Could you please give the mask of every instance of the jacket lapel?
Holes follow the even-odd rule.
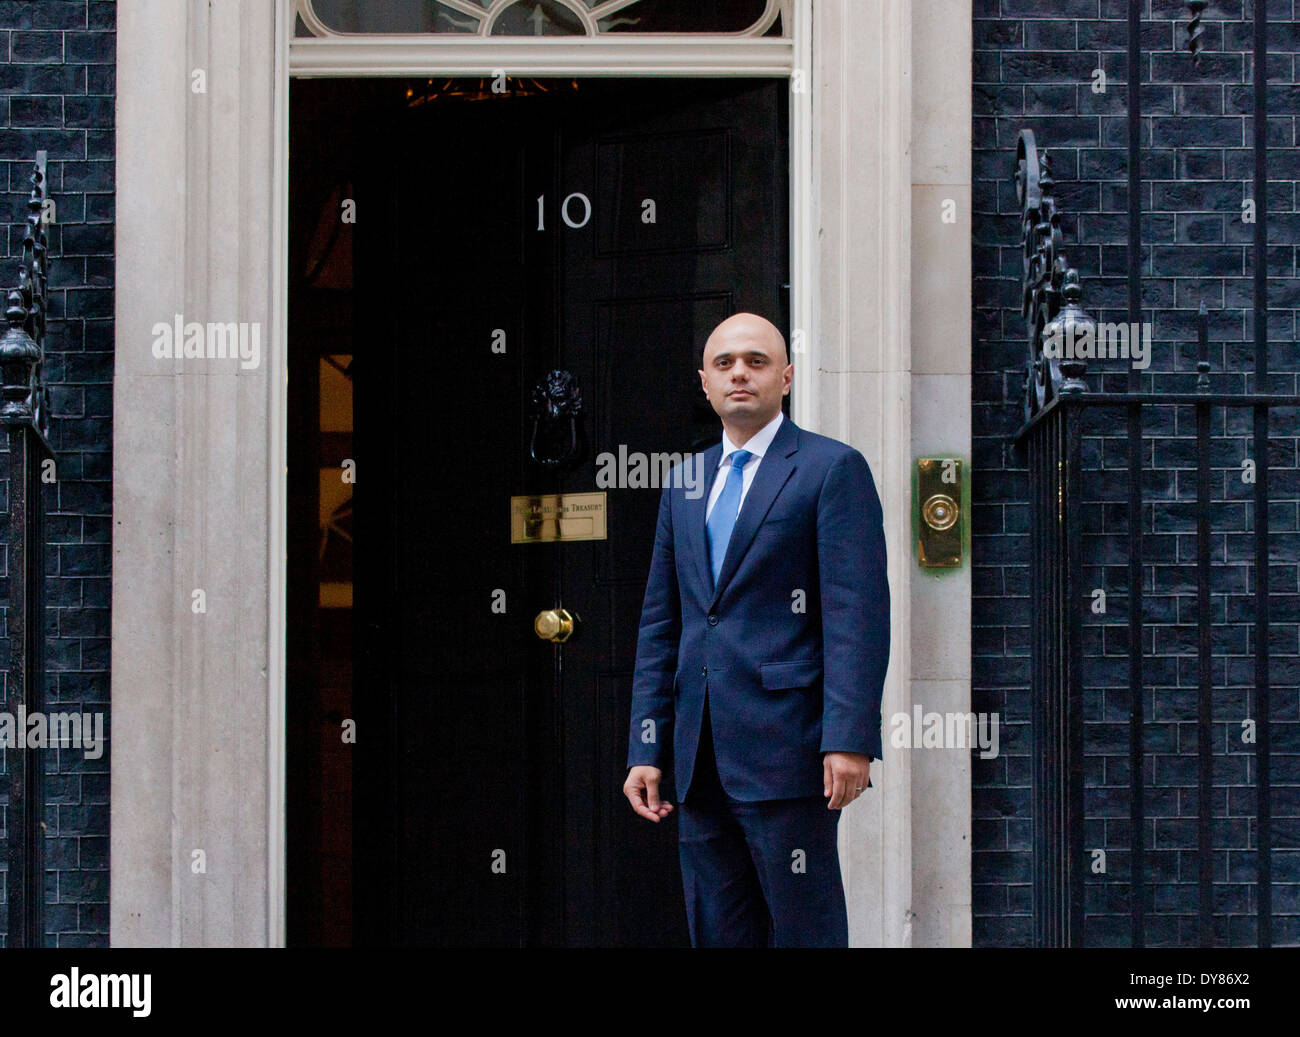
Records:
[[[758,529],[775,499],[796,468],[793,456],[798,450],[799,430],[788,417],[783,419],[771,444],[765,453],[743,502],[727,548],[718,582],[711,600],[715,604],[738,568]],[[705,580],[712,578],[706,563]],[[701,521],[701,536],[703,541],[703,515]]]
[[[719,442],[702,453],[701,469],[702,475],[700,496],[695,499],[686,496],[685,507],[689,552],[694,556],[697,576],[702,582],[701,599],[708,600],[712,593],[712,575],[709,564],[706,528],[707,504],[720,462],[722,447]]]

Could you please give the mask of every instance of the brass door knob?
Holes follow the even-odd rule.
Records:
[[[534,623],[534,631],[540,639],[550,641],[554,643],[565,643],[572,635],[575,628],[575,617],[566,610],[561,608],[541,611],[536,617]]]

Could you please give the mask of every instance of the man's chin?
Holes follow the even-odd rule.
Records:
[[[776,411],[767,414],[757,400],[752,398],[741,400],[728,399],[726,407],[721,416],[735,423],[750,426],[761,427],[775,417]]]

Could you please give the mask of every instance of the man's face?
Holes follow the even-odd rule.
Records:
[[[781,408],[782,398],[789,393],[793,372],[778,334],[759,324],[738,323],[720,327],[706,344],[700,373],[703,388],[713,408],[726,424],[757,431],[773,419]]]

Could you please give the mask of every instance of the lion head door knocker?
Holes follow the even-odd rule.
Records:
[[[533,421],[529,451],[533,461],[549,470],[557,470],[578,462],[582,450],[582,439],[579,422],[582,412],[581,391],[576,378],[570,371],[552,370],[533,388],[532,405]]]

